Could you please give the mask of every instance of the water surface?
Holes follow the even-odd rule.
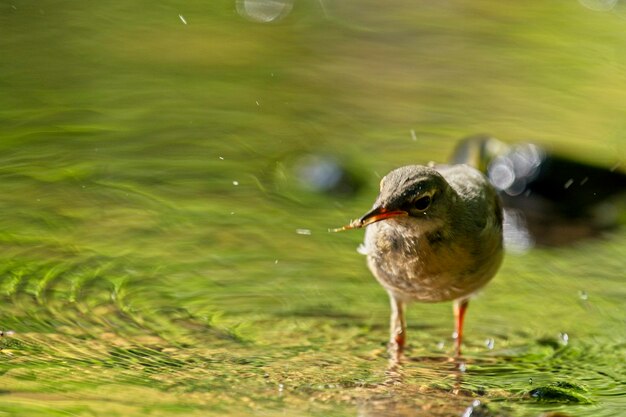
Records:
[[[326,231],[364,213],[374,200],[381,175],[400,165],[446,160],[460,137],[486,131],[508,141],[529,140],[585,163],[614,167],[625,159],[624,108],[626,101],[626,9],[619,3],[605,13],[588,8],[590,1],[505,3],[492,1],[428,2],[296,2],[262,24],[242,2],[136,2],[76,3],[15,0],[0,4],[0,297],[0,412],[17,416],[82,415],[98,416],[171,415],[435,416],[472,415],[535,416],[554,411],[573,416],[619,416],[626,407],[625,370],[624,276],[626,235],[620,226],[595,239],[557,248],[535,248],[523,254],[508,255],[499,274],[469,308],[463,366],[446,361],[452,350],[450,304],[417,304],[409,307],[409,360],[400,368],[389,366],[386,352],[388,301],[356,250],[363,232],[331,234]],[[300,166],[311,158],[335,163],[349,178],[348,187],[327,192],[299,180]]]

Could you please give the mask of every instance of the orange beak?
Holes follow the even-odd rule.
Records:
[[[359,227],[364,227],[370,224],[393,217],[402,216],[408,215],[408,212],[400,210],[393,211],[389,211],[383,207],[376,207],[369,212],[362,216],[358,221],[360,225]]]
[[[408,215],[408,212],[400,210],[390,211],[383,207],[376,207],[367,213],[359,219],[351,221],[349,225],[344,226],[340,228],[329,230],[335,232],[342,231],[350,229],[362,228],[370,224],[393,217],[402,216]]]

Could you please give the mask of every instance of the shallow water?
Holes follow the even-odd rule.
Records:
[[[243,17],[247,9],[230,2],[153,2],[77,4],[45,0],[4,2],[0,7],[0,290],[0,411],[8,415],[164,415],[451,416],[537,416],[554,410],[572,416],[619,416],[626,407],[625,370],[624,204],[619,202],[621,225],[597,238],[558,248],[535,248],[523,254],[508,254],[499,275],[469,307],[463,365],[446,360],[452,350],[450,304],[417,304],[409,307],[409,358],[400,368],[389,365],[386,352],[388,300],[355,250],[363,236],[361,230],[332,235],[328,230],[364,213],[375,197],[380,176],[398,165],[446,160],[459,137],[485,131],[509,141],[529,140],[583,162],[613,167],[625,158],[623,114],[626,90],[626,7],[620,3],[608,12],[590,10],[588,1],[555,4],[537,1],[512,6],[492,1],[443,3],[301,2],[283,10],[283,19],[266,25]],[[338,164],[348,183],[333,193],[297,179],[310,158]]]

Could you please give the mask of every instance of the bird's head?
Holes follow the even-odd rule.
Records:
[[[424,166],[413,165],[399,168],[392,171],[381,180],[380,187],[380,192],[372,209],[358,220],[352,223],[354,227],[363,227],[382,220],[399,217],[407,217],[416,223],[425,225],[429,223],[435,224],[447,217],[452,197],[452,189],[439,172],[432,168]]]

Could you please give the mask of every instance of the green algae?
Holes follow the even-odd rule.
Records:
[[[576,384],[563,381],[558,381],[544,386],[538,387],[528,391],[527,395],[540,402],[557,403],[569,403],[590,404],[593,402],[585,395],[588,391],[588,390]]]

